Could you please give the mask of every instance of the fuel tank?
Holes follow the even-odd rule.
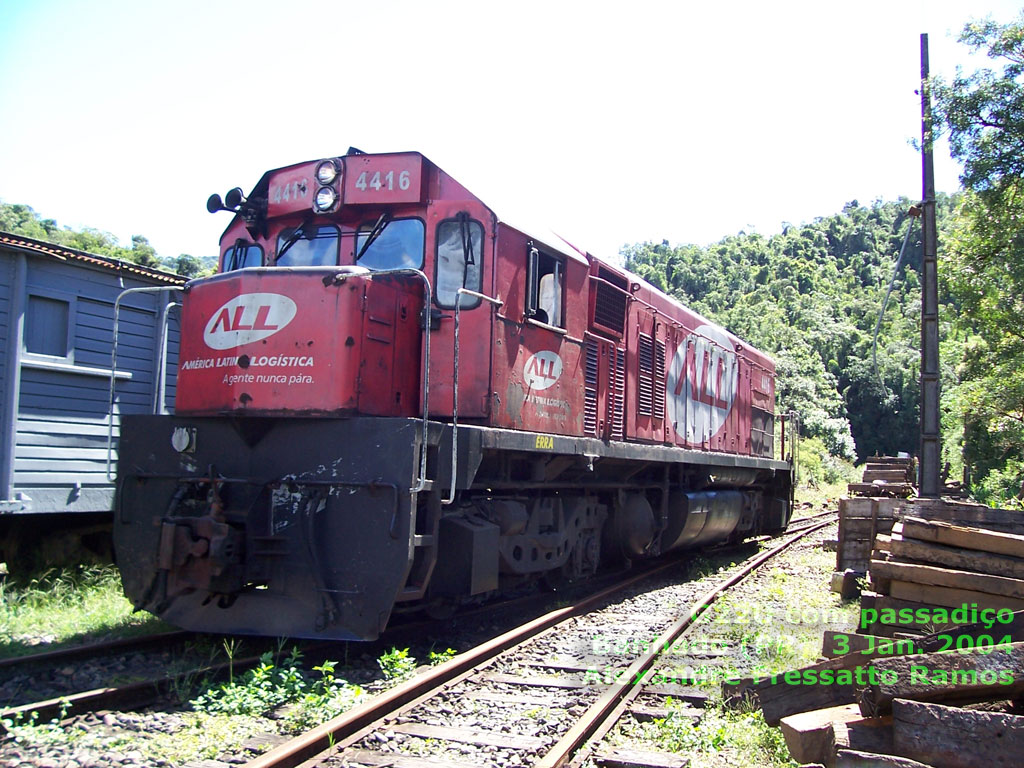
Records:
[[[746,499],[744,492],[731,490],[686,493],[674,492],[670,495],[668,507],[668,524],[662,534],[662,544],[661,551],[666,552],[675,549],[700,547],[726,540],[740,524]]]

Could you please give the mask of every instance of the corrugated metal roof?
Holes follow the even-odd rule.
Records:
[[[146,267],[133,263],[94,254],[43,241],[0,231],[0,247],[36,255],[53,257],[58,259],[80,262],[119,273],[126,273],[159,282],[175,285],[185,284],[188,279],[180,275]]]

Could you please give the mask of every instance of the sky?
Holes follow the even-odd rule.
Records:
[[[958,65],[970,71],[988,62],[955,41],[965,21],[990,15],[1001,23],[1018,18],[1022,4],[997,0],[860,0],[856,3],[744,0],[609,3],[521,0],[514,3],[382,0],[359,2],[179,0],[154,4],[137,0],[0,0],[0,201],[26,204],[64,226],[110,231],[126,247],[136,233],[147,237],[162,257],[213,255],[230,216],[205,212],[205,198],[240,185],[247,193],[266,170],[344,153],[350,145],[369,152],[418,150],[454,176],[505,219],[539,221],[582,249],[610,258],[625,245],[647,241],[706,244],[740,231],[770,234],[838,211],[847,201],[921,197],[921,161],[910,141],[920,135],[920,33],[929,33],[931,73],[950,76]],[[936,153],[937,188],[955,192],[959,170],[940,146]]]

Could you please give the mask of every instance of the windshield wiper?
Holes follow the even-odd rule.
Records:
[[[300,239],[304,237],[308,240],[315,240],[317,228],[310,224],[304,223],[294,229],[292,233],[287,238],[275,257],[275,262],[280,260],[287,251]],[[306,229],[308,226],[313,231],[307,232]]]
[[[355,257],[355,262],[359,262],[376,239],[380,236],[391,220],[391,215],[388,211],[382,214],[372,228],[369,233],[366,240]]]
[[[463,250],[464,266],[466,269],[470,265],[475,265],[472,243],[472,237],[469,225],[469,215],[465,212],[459,212],[458,217]]]

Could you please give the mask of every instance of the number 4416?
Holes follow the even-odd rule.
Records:
[[[368,178],[369,171],[365,171],[360,174],[355,184],[356,188],[363,191],[370,189],[377,191],[385,190],[393,190],[395,187],[395,171],[389,171],[383,175],[380,171],[374,172],[372,176]],[[397,183],[398,189],[404,191],[409,189],[410,185],[410,171],[401,171],[398,175]]]

